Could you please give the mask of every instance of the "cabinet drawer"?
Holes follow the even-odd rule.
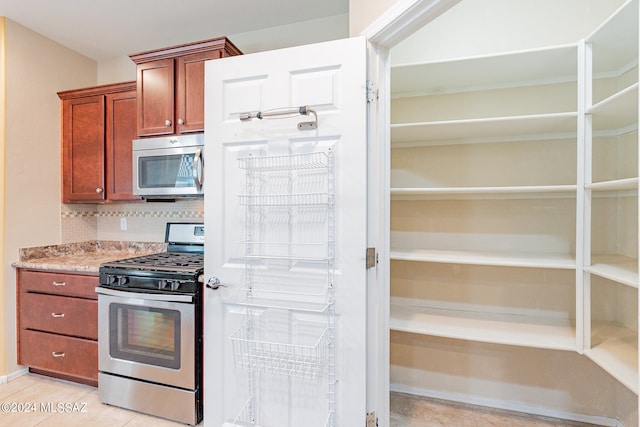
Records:
[[[97,354],[98,348],[97,341],[61,336],[48,333],[22,330],[20,340],[20,364],[31,367],[84,378],[97,381],[98,367],[98,359]]]
[[[20,297],[20,329],[33,329],[93,339],[97,339],[97,300],[92,300],[34,293],[23,293]]]
[[[19,285],[21,291],[33,291],[51,293],[74,296],[97,298],[95,291],[95,287],[99,285],[99,280],[98,276],[75,275],[59,273],[38,272],[34,271],[19,270]]]

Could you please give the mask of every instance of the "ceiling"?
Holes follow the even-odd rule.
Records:
[[[226,35],[252,31],[348,13],[348,0],[126,0],[0,0],[0,14],[28,28],[95,60],[100,61],[153,49]]]

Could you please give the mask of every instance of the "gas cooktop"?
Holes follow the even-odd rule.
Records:
[[[200,223],[167,223],[165,242],[169,244],[167,252],[139,256],[103,263],[99,269],[99,282],[101,288],[106,288],[142,292],[174,292],[198,294],[201,286],[204,269],[204,225]]]
[[[103,264],[101,267],[137,270],[156,271],[172,271],[190,273],[203,269],[204,265],[204,257],[202,253],[164,252],[113,261]]]

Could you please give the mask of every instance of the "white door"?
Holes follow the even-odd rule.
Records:
[[[366,251],[367,241],[367,161],[366,40],[360,37],[210,61],[205,67],[205,149],[206,153],[205,202],[205,279],[210,285],[204,292],[204,422],[206,426],[318,427],[331,426],[364,426],[366,417],[367,323]]]

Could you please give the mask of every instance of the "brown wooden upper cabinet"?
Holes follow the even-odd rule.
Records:
[[[108,201],[123,201],[140,200],[141,198],[132,194],[132,140],[136,138],[136,82],[132,81],[68,91],[58,93],[62,106],[62,203],[92,203]]]
[[[213,39],[176,46],[130,55],[137,66],[137,136],[149,136],[171,134],[178,134],[204,131],[204,61],[242,54],[226,37]]]

